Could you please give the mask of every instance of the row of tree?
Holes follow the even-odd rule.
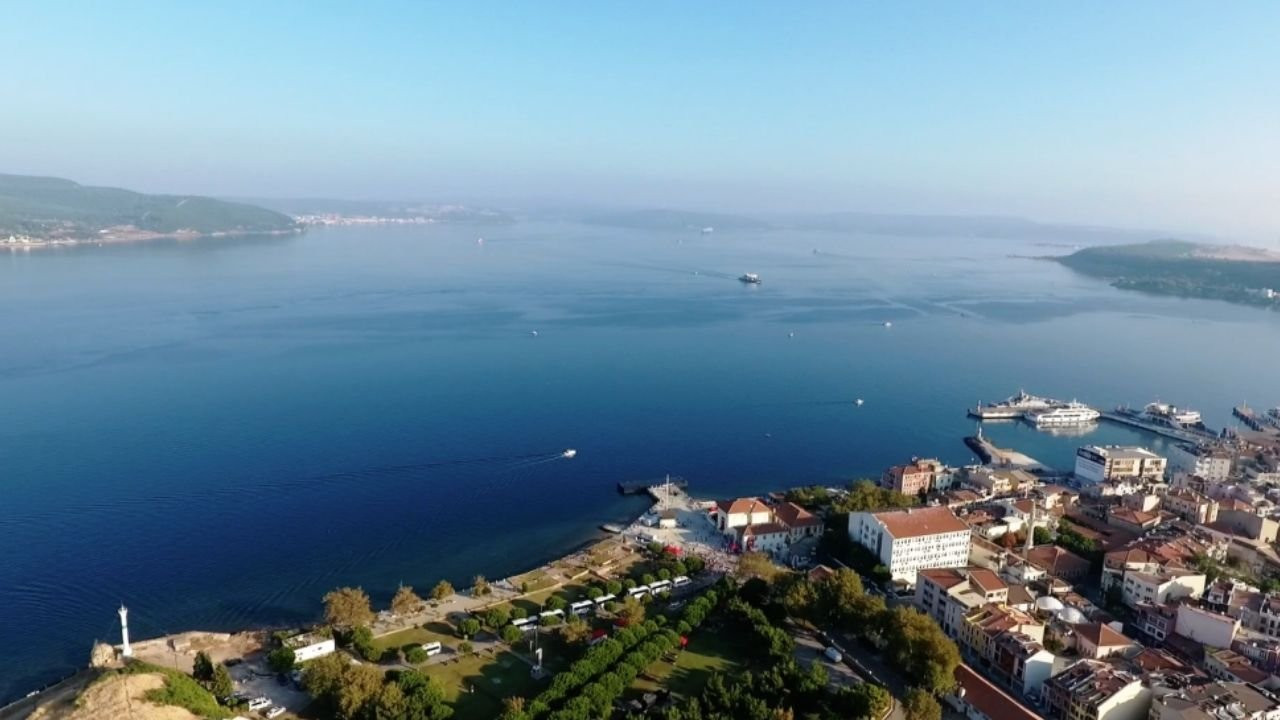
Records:
[[[215,664],[207,653],[200,651],[195,657],[192,674],[193,678],[207,690],[220,702],[226,702],[234,692],[234,686],[228,670],[223,664]]]
[[[305,689],[315,698],[320,715],[343,720],[447,720],[454,711],[446,703],[443,689],[430,677],[416,670],[388,673],[374,667],[350,664],[343,655],[334,653],[308,662],[303,680]]]

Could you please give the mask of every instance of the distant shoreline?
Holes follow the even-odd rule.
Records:
[[[0,247],[13,251],[67,247],[117,245],[144,243],[163,240],[189,241],[258,236],[280,236],[302,234],[308,230],[306,226],[300,225],[294,228],[277,230],[242,230],[207,232],[181,231],[170,233],[160,233],[137,230],[119,235],[107,235],[91,238],[33,238],[29,237],[0,239]]]

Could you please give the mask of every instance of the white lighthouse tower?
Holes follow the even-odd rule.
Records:
[[[128,609],[122,604],[118,611],[121,623],[122,643],[122,649],[121,653],[123,657],[132,657],[132,649],[129,640],[127,621]]]

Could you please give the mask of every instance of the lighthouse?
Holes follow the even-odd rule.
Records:
[[[124,657],[132,657],[132,651],[129,640],[127,621],[128,609],[122,604],[118,611],[121,625],[122,641],[122,648],[121,655]]]

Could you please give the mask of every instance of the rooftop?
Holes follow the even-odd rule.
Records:
[[[969,532],[969,527],[952,512],[949,507],[934,507],[874,513],[874,517],[881,523],[889,534],[896,539],[911,538],[948,533]]]
[[[964,691],[963,701],[971,705],[987,718],[998,718],[1002,720],[1039,720],[1039,716],[980,675],[967,665],[962,663],[956,668],[954,675],[959,688]]]
[[[1086,639],[1092,644],[1100,648],[1131,645],[1134,641],[1103,623],[1094,622],[1073,625],[1073,629],[1079,637]]]
[[[770,507],[758,498],[752,497],[747,498],[740,498],[733,500],[723,500],[717,501],[717,505],[721,511],[731,514],[741,514],[763,512],[771,512]]]
[[[820,525],[822,520],[802,507],[792,502],[782,502],[774,510],[775,515],[780,522],[790,527],[798,527]]]
[[[1081,448],[1081,451],[1089,451],[1110,459],[1163,459],[1160,455],[1140,446],[1122,446],[1110,445],[1104,446],[1091,445]]]

